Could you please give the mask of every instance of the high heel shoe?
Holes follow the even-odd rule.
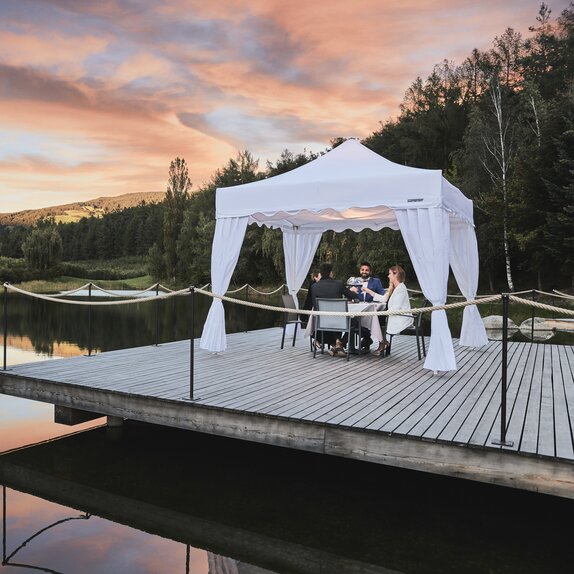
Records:
[[[379,344],[378,348],[374,351],[373,352],[374,355],[382,355],[385,351],[389,345],[389,344],[386,340],[382,340]]]

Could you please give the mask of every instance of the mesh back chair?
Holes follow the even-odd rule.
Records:
[[[291,324],[295,325],[293,335],[292,346],[295,346],[297,331],[298,327],[303,324],[297,312],[290,313],[284,313],[284,320],[282,338],[281,345],[281,349],[285,348],[284,347],[285,337],[286,333],[287,325]],[[283,306],[287,309],[297,310],[295,303],[292,296],[288,294],[283,294],[282,297]]]
[[[413,317],[414,321],[413,325],[403,330],[400,334],[413,334],[416,338],[418,360],[421,360],[422,356],[426,357],[426,350],[424,337],[423,322],[424,313],[419,313],[415,315],[410,315]],[[387,356],[390,355],[393,335],[389,333],[390,338],[383,354]],[[420,308],[431,306],[429,301],[425,299]]]
[[[332,332],[339,333],[339,336],[345,332],[350,339],[351,333],[351,316],[332,316],[316,315],[314,318],[314,337],[316,342],[320,342],[321,346],[321,352],[323,352],[324,344],[324,332]],[[348,312],[348,301],[345,299],[325,299],[317,298],[315,301],[315,311],[342,312]],[[313,351],[313,356],[316,357],[317,346],[315,345]],[[347,362],[351,353],[347,353]]]

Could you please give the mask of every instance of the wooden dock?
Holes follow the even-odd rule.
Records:
[[[230,335],[228,351],[217,355],[196,349],[195,356],[194,401],[189,400],[189,341],[128,349],[96,355],[21,365],[0,372],[0,389],[2,393],[97,413],[265,443],[497,484],[566,497],[574,499],[574,350],[567,346],[511,342],[508,351],[508,441],[514,442],[511,447],[496,446],[492,441],[500,437],[501,342],[493,342],[479,351],[455,347],[458,371],[435,374],[422,368],[423,361],[418,361],[415,340],[407,336],[394,337],[391,357],[353,356],[349,362],[325,354],[313,359],[308,340],[299,339],[293,348],[289,341],[283,350],[279,349],[281,331],[277,328]]]

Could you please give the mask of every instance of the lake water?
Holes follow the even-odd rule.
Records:
[[[53,406],[0,395],[0,474],[2,478],[3,560],[0,572],[123,573],[264,574],[487,573],[571,573],[574,501],[499,487],[215,437],[127,421],[120,433],[102,426],[104,418],[70,428],[53,422]],[[12,298],[9,311],[8,364],[121,348],[189,337],[189,301],[162,302],[157,316],[153,304],[96,308],[89,318],[87,309],[62,305],[55,314],[52,305]],[[268,326],[276,321],[274,314],[251,316],[250,328]],[[245,329],[242,311],[229,316],[230,330]],[[208,310],[198,299],[198,325]]]

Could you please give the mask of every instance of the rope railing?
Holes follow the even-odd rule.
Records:
[[[86,283],[86,284],[82,286],[72,290],[66,291],[59,293],[59,296],[63,296],[72,295],[82,290],[88,289],[91,284],[92,283]]]
[[[462,302],[406,309],[379,311],[363,311],[333,312],[298,309],[297,313],[304,315],[349,316],[356,317],[383,316],[429,313],[434,311],[443,310],[447,311],[462,308],[473,305],[481,305],[495,302],[501,300],[501,295],[497,294]],[[118,301],[82,301],[61,299],[62,294],[53,296],[36,293],[22,289],[8,283],[4,283],[5,288],[23,295],[38,299],[73,305],[96,306],[104,306],[123,305],[168,299],[175,296],[189,295],[190,287],[178,290],[174,290],[144,299],[131,298]],[[216,294],[205,289],[208,284],[201,287],[194,287],[195,291],[205,296],[218,299],[240,305],[271,311],[283,313],[293,313],[292,309],[234,298],[227,295]],[[574,310],[567,309],[521,298],[513,294],[508,297],[513,302],[549,311],[574,316]],[[246,284],[239,289],[226,292],[230,295],[251,286]],[[283,286],[271,292],[256,291],[264,295],[278,292]],[[138,293],[149,291],[157,286],[155,285]]]
[[[499,300],[501,299],[501,295],[493,295],[484,299],[468,301],[446,305],[440,305],[418,308],[396,310],[378,311],[356,311],[338,312],[297,309],[297,313],[306,315],[366,317],[373,316],[385,316],[411,314],[417,314],[439,310],[446,310],[465,307],[471,305],[484,304]],[[195,288],[196,292],[206,296],[237,304],[269,311],[275,311],[283,313],[293,313],[294,309],[288,309],[281,307],[248,301],[239,300],[225,295],[221,295],[199,288]]]
[[[259,290],[255,288],[248,284],[248,288],[249,288],[256,293],[262,295],[272,295],[277,293],[281,291],[286,287],[288,287],[284,284],[272,291],[268,292],[264,292]]]
[[[562,307],[558,307],[549,305],[534,301],[529,300],[514,296],[515,295],[509,295],[509,299],[515,303],[519,303],[524,305],[549,311],[562,313],[570,316],[574,316],[574,310],[570,309],[566,309]]]
[[[569,295],[567,294],[554,289],[553,292],[553,296],[557,296],[568,299],[573,299],[574,301],[574,295]]]
[[[189,294],[189,288],[187,288],[169,293],[158,294],[157,296],[143,299],[134,298],[117,301],[87,301],[67,300],[57,296],[45,295],[24,290],[5,282],[3,286],[8,290],[33,298],[41,300],[52,301],[64,304],[72,305],[91,306],[104,306],[125,305],[150,302],[165,299],[184,294]]]

